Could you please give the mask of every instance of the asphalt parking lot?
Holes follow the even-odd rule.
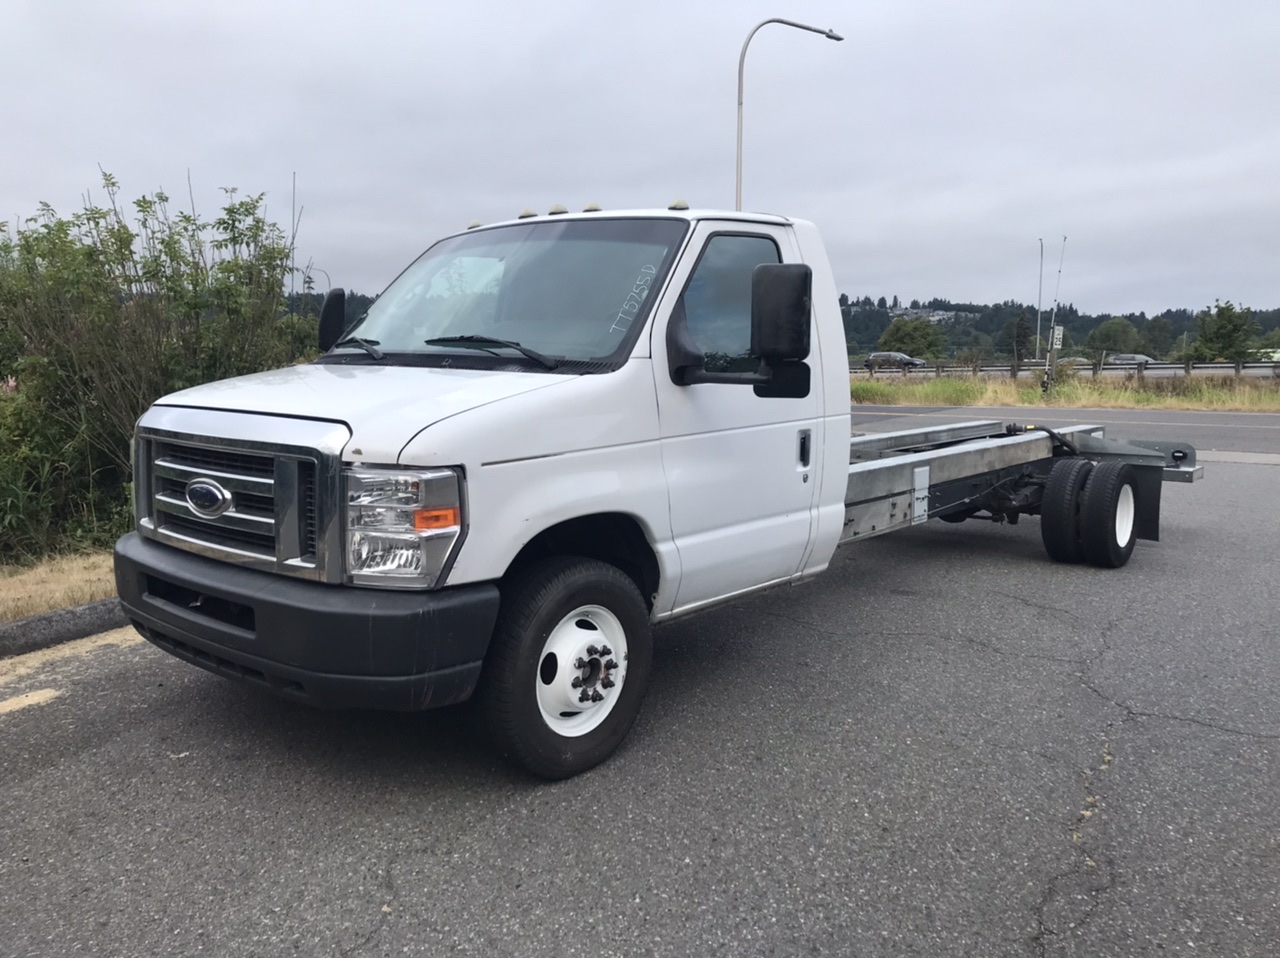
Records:
[[[320,713],[275,700],[176,662],[124,630],[0,662],[0,953],[11,955],[882,955],[1274,956],[1280,948],[1280,508],[1280,416],[1128,412],[1090,414],[859,408],[855,431],[973,418],[1106,422],[1113,437],[1188,438],[1206,452],[1206,481],[1165,487],[1161,543],[1141,542],[1124,570],[1056,566],[1043,555],[1037,522],[929,524],[846,548],[824,576],[659,629],[650,695],[632,737],[609,763],[568,783],[536,783],[494,762],[466,707],[418,715]]]

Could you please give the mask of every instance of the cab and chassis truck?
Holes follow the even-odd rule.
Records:
[[[329,292],[320,319],[321,358],[310,363],[186,389],[158,400],[138,421],[134,443],[135,529],[115,545],[116,580],[123,607],[144,638],[188,663],[318,707],[419,710],[475,699],[500,754],[537,776],[562,779],[593,767],[619,747],[638,713],[650,674],[652,626],[822,573],[838,547],[926,522],[1039,518],[1044,546],[1053,561],[1121,567],[1139,539],[1158,539],[1162,483],[1199,478],[1194,449],[1185,443],[1115,442],[1088,423],[1055,431],[984,421],[852,437],[847,349],[831,266],[815,225],[783,216],[669,209],[528,216],[444,237],[404,270],[349,329],[342,289]]]

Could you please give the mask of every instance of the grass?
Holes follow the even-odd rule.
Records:
[[[1280,412],[1280,379],[1244,377],[1149,377],[1139,381],[1136,376],[1098,379],[1077,375],[1059,381],[1051,398],[1043,397],[1038,382],[960,377],[911,378],[890,376],[851,380],[851,398],[854,403],[882,405],[963,406],[1031,406],[1057,408],[1145,408],[1174,410]]]
[[[116,595],[112,567],[112,555],[110,551],[99,552],[50,558],[34,566],[0,566],[0,622],[8,622],[42,613],[75,606]]]

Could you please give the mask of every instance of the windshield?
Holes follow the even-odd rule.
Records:
[[[514,344],[559,361],[598,362],[621,359],[621,349],[635,340],[627,335],[643,323],[651,292],[661,283],[687,228],[683,219],[593,219],[519,224],[455,236],[434,245],[396,279],[347,334],[372,342],[385,354],[408,353],[443,357],[463,353],[507,364],[515,361],[532,362]]]

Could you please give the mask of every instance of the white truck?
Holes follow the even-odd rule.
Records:
[[[799,582],[826,570],[837,546],[927,521],[1039,516],[1046,550],[1055,560],[1121,567],[1139,538],[1157,539],[1162,481],[1198,478],[1194,449],[1184,444],[1112,443],[1093,425],[1051,432],[988,421],[851,438],[848,353],[832,271],[814,225],[782,216],[690,210],[678,204],[666,210],[533,215],[452,235],[431,246],[346,330],[342,289],[329,293],[320,318],[321,358],[312,363],[204,385],[161,398],[138,421],[134,448],[136,529],[115,546],[117,587],[124,607],[143,637],[186,662],[322,707],[420,710],[476,698],[500,753],[537,776],[560,779],[590,768],[615,751],[638,713],[650,671],[652,626],[762,589]]]

